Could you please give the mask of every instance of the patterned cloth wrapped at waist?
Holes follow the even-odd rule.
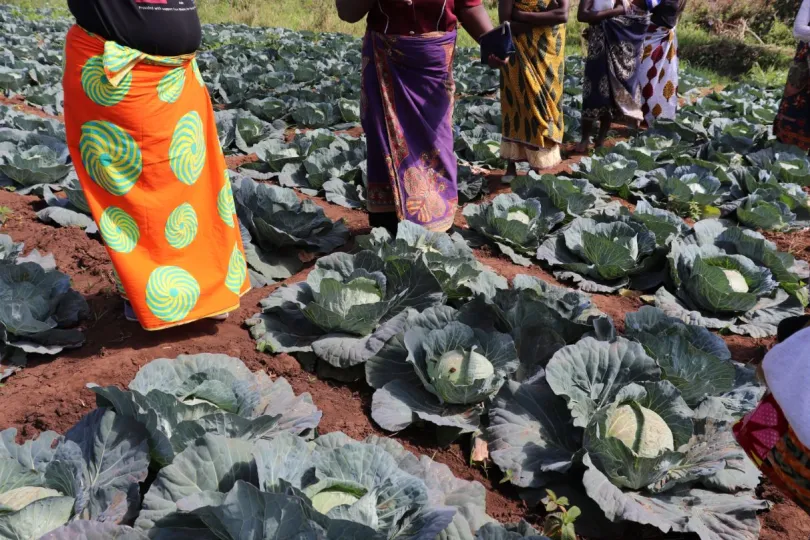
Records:
[[[65,51],[65,124],[68,147],[92,215],[98,226],[117,275],[118,285],[144,328],[157,330],[225,313],[239,307],[239,297],[250,288],[228,172],[218,138],[214,113],[209,96],[192,54],[176,57],[154,56],[102,39],[74,26],[68,33]]]

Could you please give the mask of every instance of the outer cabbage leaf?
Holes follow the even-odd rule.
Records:
[[[209,434],[200,439],[176,456],[174,462],[161,470],[144,498],[141,512],[134,526],[145,532],[152,538],[173,538],[181,534],[208,529],[198,516],[182,512],[178,507],[178,503],[185,498],[208,492],[229,492],[240,479],[254,484],[258,482],[256,464],[253,458],[251,443]]]
[[[626,314],[626,331],[628,335],[642,344],[649,355],[657,361],[662,370],[662,377],[677,386],[685,401],[692,407],[696,406],[707,397],[721,395],[732,390],[735,384],[736,370],[730,359],[731,355],[724,341],[707,330],[697,326],[688,325],[677,319],[667,316],[660,310],[654,307],[645,306],[638,312]]]
[[[550,361],[547,367],[547,380],[554,393],[566,399],[575,427],[586,427],[596,411],[612,403],[624,386],[633,383],[660,380],[661,371],[654,360],[647,355],[641,345],[619,337],[613,343],[600,341],[591,337],[587,337],[574,344],[561,349]]]
[[[73,512],[77,518],[121,523],[135,516],[140,500],[139,484],[147,478],[149,464],[148,435],[144,427],[134,420],[105,409],[97,409],[86,416],[66,433],[64,442],[59,446],[45,473],[47,485],[63,494],[73,497],[75,501]]]
[[[247,229],[257,256],[266,264],[274,265],[281,264],[277,260],[283,257],[290,258],[291,254],[288,250],[297,249],[320,253],[328,253],[345,244],[350,233],[342,221],[334,222],[327,218],[321,208],[311,201],[300,201],[293,191],[285,188],[256,183],[249,179],[237,177],[234,183],[234,197],[237,215]],[[266,278],[271,279],[278,277],[275,273],[262,272],[263,266],[249,258],[248,262],[254,270],[264,274]]]
[[[80,330],[71,329],[89,315],[89,307],[82,296],[70,288],[70,277],[55,270],[47,271],[35,262],[20,262],[16,265],[0,263],[0,337],[7,346],[19,349],[25,353],[56,354],[67,348],[80,347],[84,342],[84,336]]]
[[[697,489],[680,488],[664,494],[653,495],[643,492],[623,491],[611,483],[606,476],[595,467],[589,457],[582,459],[588,468],[583,477],[583,483],[589,496],[599,505],[611,521],[625,520],[653,526],[664,532],[696,533],[703,540],[715,540],[723,538],[738,538],[748,540],[756,540],[759,536],[760,525],[756,512],[767,508],[767,502],[758,500],[749,492],[733,495],[723,494]]]
[[[491,458],[504,473],[510,482],[520,487],[531,488],[541,488],[553,478],[554,473],[565,473],[570,469],[575,455],[582,445],[582,430],[573,426],[564,400],[554,394],[546,381],[542,379],[536,382],[522,384],[512,381],[507,382],[497,398],[490,413],[490,425],[486,432]]]

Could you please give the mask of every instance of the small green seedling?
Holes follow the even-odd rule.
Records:
[[[569,506],[569,501],[567,497],[557,497],[553,491],[546,489],[547,497],[542,500],[547,514],[544,524],[544,534],[553,540],[576,540],[576,535],[574,523],[581,514],[580,508],[576,506]]]

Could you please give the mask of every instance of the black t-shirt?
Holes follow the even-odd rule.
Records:
[[[79,26],[106,39],[148,54],[164,56],[176,56],[192,53],[199,49],[202,37],[201,27],[196,7],[195,0],[68,0],[69,8]]]
[[[651,23],[657,26],[669,28],[674,28],[677,24],[680,13],[680,0],[663,0],[658,6],[651,11]]]

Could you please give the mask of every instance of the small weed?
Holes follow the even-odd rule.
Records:
[[[553,490],[546,490],[547,496],[542,501],[548,514],[544,522],[543,533],[553,540],[576,540],[575,522],[581,514],[580,508],[576,506],[571,506],[567,497],[557,497]]]
[[[13,210],[11,208],[4,206],[0,206],[0,226],[4,224],[13,214]]]

